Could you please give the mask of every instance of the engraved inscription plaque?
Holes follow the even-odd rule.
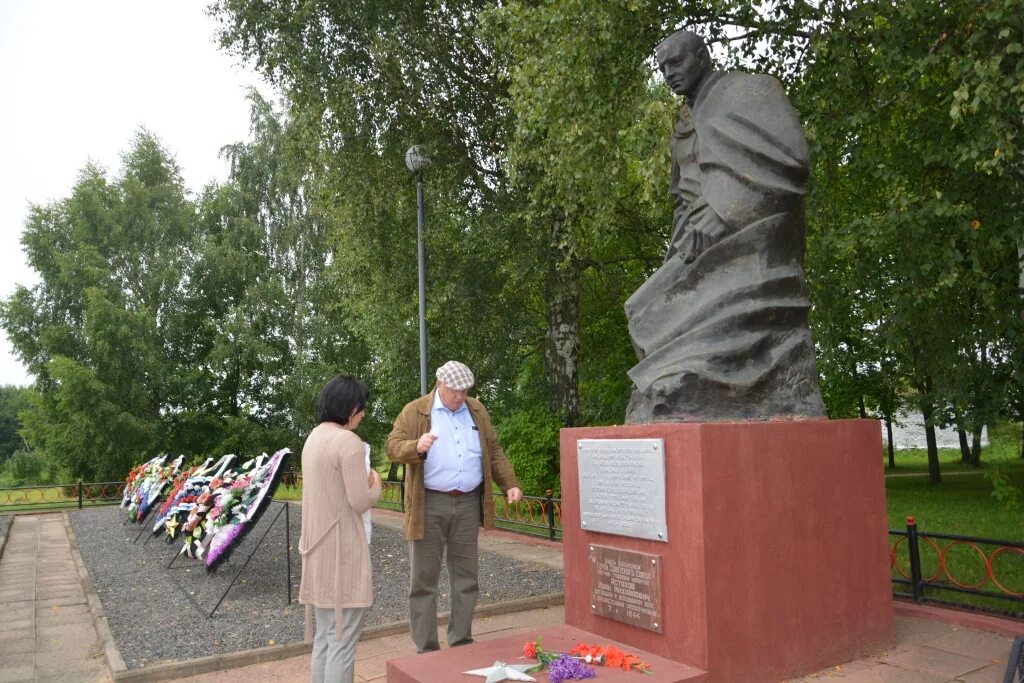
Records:
[[[662,633],[662,621],[661,560],[659,556],[590,544],[589,551],[591,598],[591,609],[594,614],[656,632]]]
[[[581,528],[587,530],[667,542],[668,538],[665,505],[665,484],[664,443],[662,439],[582,439],[577,441]]]

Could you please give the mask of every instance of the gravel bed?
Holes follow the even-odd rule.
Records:
[[[166,545],[159,537],[151,537],[142,525],[122,525],[123,515],[117,506],[70,511],[69,515],[77,547],[99,596],[119,650],[129,670],[167,661],[178,661],[284,643],[302,642],[304,607],[296,603],[301,572],[298,544],[301,525],[301,507],[288,505],[293,603],[287,604],[287,569],[283,505],[274,501],[216,572],[208,573],[201,563],[176,554],[181,544]],[[374,579],[374,605],[367,616],[367,626],[408,620],[408,576],[407,543],[400,531],[375,525],[371,545]],[[490,604],[563,591],[563,571],[493,553],[480,551],[480,604]],[[446,570],[442,570],[438,612],[449,611]],[[211,618],[206,617],[226,590],[226,596]],[[228,591],[233,576],[238,579]]]

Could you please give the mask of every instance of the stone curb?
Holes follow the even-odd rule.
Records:
[[[106,662],[113,676],[116,677],[118,671],[123,671],[127,669],[126,665],[117,647],[107,619],[102,607],[101,601],[78,550],[75,536],[71,527],[68,515],[65,510],[61,515],[69,541],[71,553],[90,611],[93,617],[93,626],[102,645]]]
[[[894,599],[894,615],[934,621],[953,626],[970,628],[1012,638],[1024,635],[1024,622],[1012,618],[970,610],[924,603],[920,604],[909,602],[904,599]]]
[[[300,656],[310,656],[312,644],[302,643],[292,643],[264,647],[231,653],[214,655],[183,661],[162,663],[137,669],[126,670],[118,652],[117,656],[122,668],[116,670],[112,667],[114,680],[136,683],[152,683],[183,678]],[[478,616],[491,616],[539,609],[564,604],[564,594],[558,593],[507,601],[488,605],[478,606],[473,613]],[[362,632],[360,642],[407,633],[409,628],[408,620],[369,627]],[[445,613],[438,617],[439,626],[447,623],[449,614]]]
[[[10,521],[7,527],[7,531],[0,530],[0,559],[2,559],[9,534],[9,529],[12,528],[14,520],[14,516],[12,513],[10,516]]]

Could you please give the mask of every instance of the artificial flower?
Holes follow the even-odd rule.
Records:
[[[569,654],[580,657],[586,662],[616,668],[621,668],[625,670],[633,670],[645,673],[651,673],[649,665],[643,662],[640,658],[633,654],[625,652],[613,645],[598,646],[580,643],[570,650]]]
[[[525,656],[538,660],[538,664],[526,671],[526,673],[532,673],[542,671],[545,667],[558,658],[560,653],[542,649],[539,637],[534,640],[526,643],[523,650]]]
[[[575,680],[596,677],[596,672],[579,659],[566,653],[562,653],[549,664],[548,676],[550,683],[560,683],[565,680]]]
[[[163,493],[164,489],[170,484],[185,457],[181,456],[168,465],[163,465],[168,456],[159,456],[137,467],[128,474],[126,485],[121,507],[127,507],[127,518],[129,522],[138,523],[144,519],[149,509]]]

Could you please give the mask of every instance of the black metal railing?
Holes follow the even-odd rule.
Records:
[[[528,535],[545,537],[553,541],[562,539],[561,499],[552,497],[552,489],[547,489],[544,497],[524,496],[516,503],[510,505],[501,493],[494,493],[495,515],[495,524],[498,528]]]
[[[23,512],[39,510],[77,508],[120,503],[123,497],[125,481],[87,483],[80,481],[76,483],[13,487],[0,487],[0,512]]]
[[[965,607],[1020,619],[1024,617],[1024,543],[992,539],[919,531],[914,517],[908,517],[905,531],[890,530],[890,563],[895,596],[921,603],[927,602],[946,606]]]

